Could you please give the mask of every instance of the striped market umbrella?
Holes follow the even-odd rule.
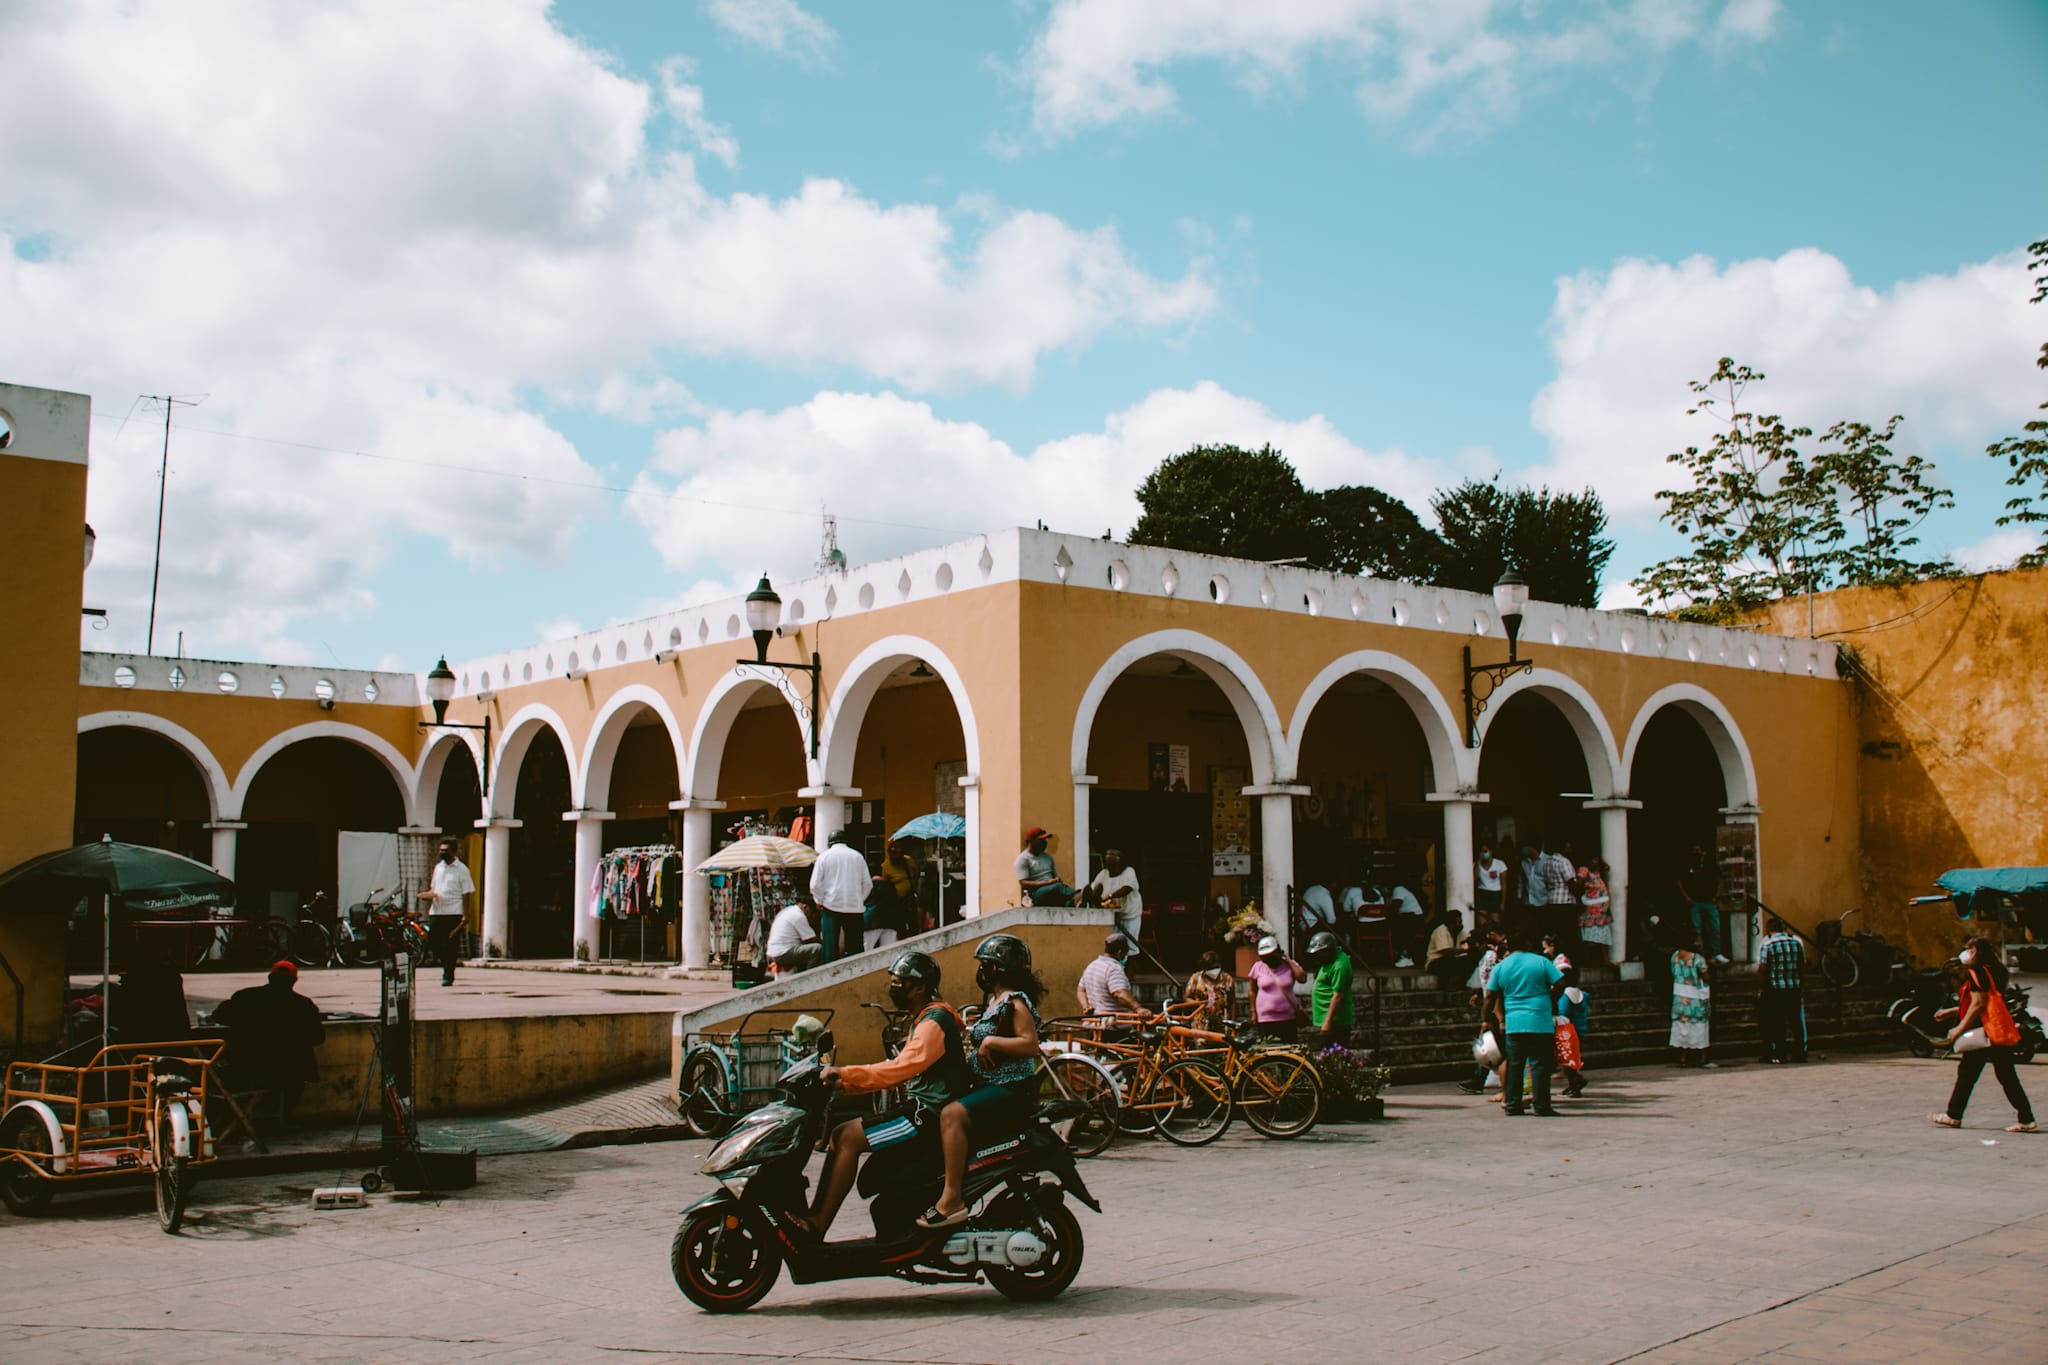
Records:
[[[744,838],[721,850],[695,869],[698,873],[707,873],[762,868],[784,868],[807,867],[816,862],[819,853],[809,845],[775,835],[757,835]]]

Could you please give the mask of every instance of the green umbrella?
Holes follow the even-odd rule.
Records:
[[[100,842],[41,855],[0,874],[0,912],[67,911],[86,898],[101,897],[103,924],[103,998],[110,973],[112,907],[117,904],[131,912],[155,913],[203,904],[233,902],[234,882],[203,863],[161,849],[116,842],[104,837]],[[110,1011],[102,999],[102,1049],[108,1041]],[[17,1038],[21,1037],[23,1004],[17,980]]]

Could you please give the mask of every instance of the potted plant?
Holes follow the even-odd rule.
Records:
[[[1212,923],[1212,931],[1222,940],[1226,956],[1235,950],[1234,974],[1241,979],[1245,977],[1256,958],[1256,945],[1260,938],[1275,932],[1272,926],[1264,921],[1255,902],[1248,902],[1237,910],[1219,918]]]
[[[1323,1116],[1332,1120],[1357,1119],[1376,1120],[1384,1117],[1384,1103],[1381,1092],[1390,1081],[1391,1069],[1368,1055],[1333,1043],[1315,1054],[1314,1060],[1323,1078]]]

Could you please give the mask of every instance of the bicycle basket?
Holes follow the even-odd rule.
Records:
[[[1815,926],[1815,942],[1820,949],[1825,950],[1836,945],[1842,937],[1842,929],[1840,919],[1822,921]]]

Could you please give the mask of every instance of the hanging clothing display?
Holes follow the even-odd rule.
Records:
[[[620,930],[631,928],[635,941],[631,947],[641,962],[647,961],[649,937],[665,937],[666,927],[679,919],[682,897],[682,861],[678,849],[665,844],[613,849],[602,855],[593,871],[589,895],[599,925],[601,957],[619,958],[623,944]],[[660,955],[667,956],[665,943]]]

